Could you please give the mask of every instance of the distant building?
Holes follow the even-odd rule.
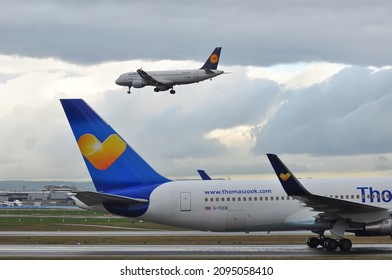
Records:
[[[42,191],[6,191],[0,192],[0,201],[13,201],[17,200],[21,201],[23,205],[28,206],[74,206],[74,201],[66,194],[77,191],[77,187],[67,186],[55,186],[52,185],[48,186],[44,186]]]

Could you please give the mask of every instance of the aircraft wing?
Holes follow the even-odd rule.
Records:
[[[282,186],[287,194],[302,202],[307,206],[313,208],[315,211],[334,214],[337,213],[364,213],[384,211],[389,209],[349,201],[332,198],[323,196],[315,195],[306,190],[303,186],[284,164],[277,155],[271,154],[267,154],[268,159],[269,159],[276,174]]]
[[[96,192],[84,191],[78,191],[76,192],[72,192],[74,193],[74,197],[76,198],[88,206],[99,205],[109,203],[113,203],[125,205],[147,204],[149,200],[137,198],[131,198],[123,196],[117,195],[100,193]]]
[[[155,86],[164,86],[165,84],[155,79],[150,75],[148,73],[141,69],[138,69],[137,72],[141,77],[148,85]]]

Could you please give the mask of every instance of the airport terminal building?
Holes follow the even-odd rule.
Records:
[[[36,207],[45,206],[74,206],[74,201],[66,194],[76,191],[77,189],[76,187],[66,186],[57,186],[50,185],[42,187],[44,188],[40,191],[0,191],[0,202],[12,202],[18,200],[22,202],[23,206],[38,206]]]

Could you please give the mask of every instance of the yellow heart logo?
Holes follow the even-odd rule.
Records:
[[[283,174],[285,173],[280,173],[279,177],[284,181],[287,181],[291,176],[291,174],[289,173]]]
[[[102,144],[93,134],[85,134],[80,137],[78,141],[78,145],[82,154],[96,169],[101,170],[106,170],[123,154],[126,149],[126,143],[116,134],[110,135]]]

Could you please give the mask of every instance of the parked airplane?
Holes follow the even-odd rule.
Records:
[[[136,72],[123,73],[115,82],[117,85],[129,87],[127,93],[130,94],[131,87],[138,88],[142,88],[146,86],[155,86],[154,91],[156,92],[170,90],[170,94],[175,94],[174,86],[179,85],[196,83],[208,79],[215,77],[224,73],[222,70],[216,70],[219,62],[221,47],[217,47],[212,53],[204,64],[200,69],[190,70],[177,70],[155,71],[151,71],[147,72],[139,68]]]
[[[2,206],[22,206],[22,202],[19,200],[16,200],[12,201],[4,201],[1,203],[0,204]]]
[[[392,235],[391,208],[392,193],[389,181],[317,180],[313,179],[306,181],[309,191],[305,189],[288,169],[273,154],[268,156],[283,186],[276,180],[243,181],[229,180],[187,180],[173,181],[160,175],[150,166],[92,109],[82,99],[62,99],[61,102],[82,155],[94,183],[97,192],[85,191],[75,192],[72,198],[79,207],[96,211],[102,211],[125,217],[136,218],[163,224],[206,231],[232,232],[309,230],[319,234],[319,238],[313,236],[307,241],[310,248],[321,244],[331,251],[338,246],[343,250],[349,250],[352,245],[351,240],[342,237],[347,231],[360,236]],[[334,239],[323,236],[327,229],[340,238]]]

